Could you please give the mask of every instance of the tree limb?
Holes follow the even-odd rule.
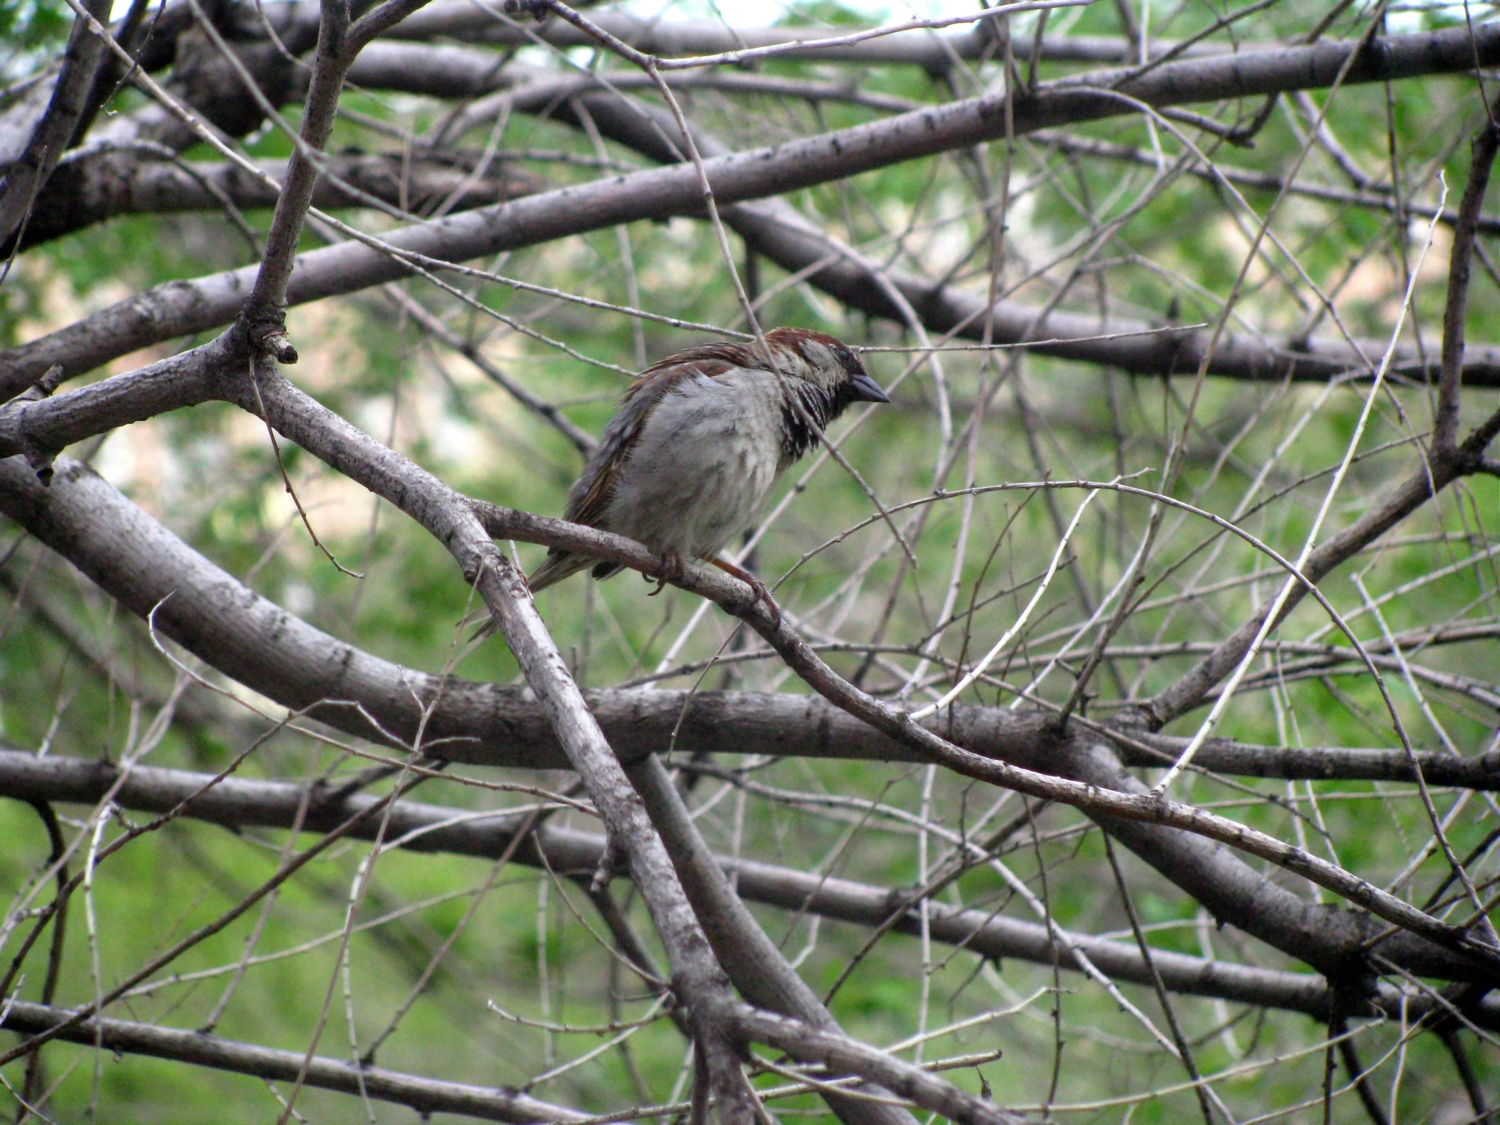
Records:
[[[55,167],[68,147],[86,110],[104,48],[102,41],[90,31],[87,15],[80,14],[75,21],[62,60],[62,69],[53,88],[49,103],[19,158],[4,169],[4,178],[0,182],[0,245],[9,242],[14,232],[22,225],[33,202],[46,185]],[[95,19],[106,19],[109,11],[109,0],[90,0],[87,10]]]
[[[589,1115],[539,1100],[521,1092],[431,1079],[325,1057],[316,1057],[304,1068],[305,1052],[281,1050],[230,1040],[192,1030],[166,1028],[133,1021],[94,1017],[76,1023],[57,1034],[59,1039],[121,1053],[141,1054],[273,1081],[301,1081],[308,1086],[360,1095],[413,1108],[421,1114],[454,1113],[476,1118],[525,1125],[540,1121],[568,1123],[590,1120]],[[34,1035],[62,1027],[74,1014],[66,1009],[10,999],[0,1011],[0,1029]]]

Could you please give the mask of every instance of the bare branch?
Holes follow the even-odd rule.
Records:
[[[1450,260],[1448,291],[1443,320],[1442,368],[1432,439],[1433,448],[1441,455],[1453,453],[1457,442],[1459,419],[1461,370],[1465,347],[1465,325],[1471,256],[1473,252],[1479,219],[1493,163],[1500,144],[1500,129],[1492,112],[1471,144],[1471,165],[1454,231]]]
[[[110,6],[107,0],[91,0],[88,9],[76,19],[62,59],[62,66],[47,107],[34,129],[26,147],[17,160],[4,169],[4,178],[0,182],[0,244],[10,243],[12,236],[25,221],[33,202],[46,185],[55,167],[72,141],[78,126],[86,111],[104,49],[103,42],[89,28],[89,18],[100,20],[107,18]]]
[[[255,280],[241,315],[254,353],[268,353],[284,363],[296,363],[297,351],[286,337],[284,311],[286,287],[319,170],[306,150],[322,151],[331,132],[345,73],[359,47],[347,41],[350,14],[348,0],[322,0],[319,36],[311,83],[304,105],[300,135],[283,182]]]
[[[0,1016],[0,1025],[6,1030],[32,1035],[63,1028],[56,1038],[122,1053],[138,1054],[277,1081],[301,1080],[307,1086],[369,1096],[377,1100],[408,1106],[422,1113],[453,1113],[480,1119],[526,1125],[539,1121],[574,1122],[590,1120],[586,1114],[537,1099],[525,1093],[426,1078],[319,1056],[304,1069],[304,1054],[219,1038],[194,1030],[180,1030],[124,1020],[92,1017],[69,1025],[74,1013],[64,1009],[19,1001],[8,1001]]]
[[[1158,866],[1173,877],[1202,874],[1206,884],[1195,891],[1217,899],[1220,916],[1321,968],[1341,963],[1370,936],[1352,916],[1333,925],[1328,917],[1308,915],[1305,902],[1289,895],[1278,911],[1270,908],[1280,891],[1224,852],[1167,827],[1185,828],[1287,866],[1441,944],[1468,948],[1469,941],[1346,873],[1271,838],[1206,813],[1154,799],[1092,749],[1063,752],[1073,741],[1058,738],[1046,716],[1003,716],[980,709],[957,709],[942,728],[962,745],[988,745],[1019,761],[1093,771],[1086,781],[1062,780],[959,749],[953,742],[910,723],[904,712],[848,688],[785,626],[773,634],[779,651],[857,718],[919,755],[933,754],[959,770],[1043,797],[1063,800],[1100,815],[1140,822],[1120,838],[1134,849],[1151,851]],[[4,461],[4,509],[48,543],[69,544],[74,563],[118,589],[123,602],[145,613],[170,593],[158,616],[162,629],[239,680],[338,724],[386,742],[385,724],[395,731],[418,729],[422,681],[340,644],[332,658],[317,633],[259,598],[252,602],[255,630],[249,635],[225,627],[222,607],[239,603],[238,584],[201,560],[187,559],[165,531],[136,511],[131,531],[108,535],[101,558],[81,549],[80,530],[99,527],[101,502],[108,509],[112,490],[75,464],[62,461],[51,488],[41,489],[24,465]],[[431,750],[463,760],[476,730],[496,724],[496,742],[513,741],[518,729],[496,715],[484,689],[429,681],[428,694],[447,703],[424,727]],[[555,521],[553,542],[654,572],[660,561],[630,540]],[[753,591],[711,568],[690,568],[682,584],[746,615],[756,613]],[[295,663],[267,664],[262,638],[298,636],[307,647]],[[537,518],[483,508],[494,516],[486,521],[491,533],[507,537]],[[144,552],[142,568],[120,571],[124,544]],[[165,561],[175,558],[197,571],[192,578],[177,577]],[[1233,878],[1207,877],[1215,862],[1244,872]],[[397,696],[371,689],[380,681],[409,685]],[[68,516],[65,505],[81,501],[94,512],[89,517]],[[1423,965],[1453,964],[1427,945]],[[368,696],[371,711],[336,701]],[[804,727],[827,738],[828,722]],[[986,744],[973,741],[987,726],[992,731]],[[1402,961],[1416,954],[1416,946],[1393,955]],[[614,750],[628,755],[630,742],[618,741]],[[120,580],[128,574],[145,581],[139,586]],[[473,718],[459,726],[452,720],[466,713]],[[975,723],[973,728],[956,727],[961,718]],[[769,632],[771,622],[752,619]]]
[[[901,32],[839,46],[821,45],[820,40],[847,37],[847,29],[726,27],[721,23],[649,19],[618,11],[602,11],[590,16],[599,26],[641,52],[665,58],[722,53],[735,50],[777,47],[784,57],[853,62],[910,64],[935,74],[945,73],[956,60],[982,59],[990,49],[990,36],[979,31],[943,37],[926,31]],[[439,1],[392,30],[393,37],[422,40],[444,35],[502,45],[524,45],[532,34],[555,47],[592,45],[591,37],[561,20],[550,20],[533,29],[496,16],[494,8],[489,10],[458,0]],[[1040,57],[1047,60],[1097,63],[1129,61],[1136,56],[1131,44],[1124,39],[1098,36],[1062,36],[1042,40]],[[1222,53],[1222,47],[1209,43],[1188,49],[1190,57]],[[1163,54],[1177,46],[1171,41],[1152,44],[1153,54]],[[1019,44],[1016,56],[1026,59],[1028,47]]]
[[[1456,454],[1447,457],[1433,456],[1354,522],[1308,554],[1301,571],[1314,585],[1392,528],[1461,476],[1473,470],[1466,457]],[[1147,702],[1143,707],[1155,729],[1201,704],[1215,685],[1234,670],[1265,623],[1263,613],[1253,615],[1190,672]],[[1276,621],[1284,620],[1305,595],[1305,586],[1293,587],[1280,607]]]
[[[233,165],[165,161],[140,153],[100,147],[63,162],[53,175],[47,192],[37,201],[22,242],[22,250],[124,214],[160,214],[221,210],[228,204],[243,210],[275,207],[278,194],[268,183],[285,180],[286,161],[259,161],[264,177],[254,177]],[[444,158],[414,159],[403,166],[395,156],[333,154],[326,157],[326,174],[315,183],[311,205],[325,209],[364,207],[367,203],[341,185],[347,184],[394,207],[404,204],[417,212],[449,198],[457,210],[495,203],[542,190],[542,180],[522,169],[506,163],[475,177],[462,152]]]
[[[659,756],[652,754],[631,765],[627,771],[673,861],[687,895],[721,966],[740,993],[752,1004],[795,1019],[820,1032],[842,1038],[846,1036],[810,987],[805,983],[751,915],[697,829]],[[859,1097],[841,1097],[830,1091],[824,1095],[838,1118],[849,1125],[902,1125],[914,1120],[907,1111],[880,1100],[890,1095],[878,1086],[856,1088]],[[868,1075],[866,1071],[853,1068],[852,1073]]]
[[[766,1043],[802,1061],[822,1064],[832,1075],[855,1073],[961,1125],[1021,1125],[1028,1119],[999,1107],[989,1101],[961,1091],[926,1070],[839,1035],[813,1028],[802,1022],[760,1012],[743,1003],[735,1003],[728,1014],[738,1035]]]

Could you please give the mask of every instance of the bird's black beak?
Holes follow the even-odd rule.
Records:
[[[871,377],[863,373],[861,373],[852,377],[851,381],[857,400],[879,403],[890,403],[889,397]]]

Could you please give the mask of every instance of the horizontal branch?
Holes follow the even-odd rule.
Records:
[[[539,1100],[521,1092],[431,1079],[325,1057],[308,1058],[304,1052],[280,1050],[222,1038],[198,1031],[175,1029],[110,1018],[87,1018],[61,1032],[56,1038],[120,1053],[138,1054],[276,1081],[300,1081],[306,1085],[408,1106],[422,1114],[449,1113],[519,1125],[543,1121],[564,1123],[590,1120],[588,1115]],[[0,1011],[0,1030],[33,1035],[53,1030],[70,1020],[74,1014],[66,1009],[8,999]]]
[[[666,58],[802,44],[779,57],[914,64],[936,72],[945,72],[955,58],[973,60],[991,57],[997,49],[995,37],[985,31],[942,33],[933,28],[879,34],[856,44],[829,44],[825,41],[883,30],[869,27],[730,27],[722,22],[668,20],[607,11],[590,14],[593,21],[639,50]],[[391,38],[409,40],[450,38],[518,47],[538,40],[557,46],[593,45],[593,41],[562,21],[551,20],[538,24],[510,20],[492,7],[479,7],[466,0],[438,0],[383,33]],[[263,42],[268,24],[295,54],[307,49],[317,34],[318,11],[293,2],[245,10],[214,10],[215,21],[232,43]],[[1042,38],[1036,55],[1040,60],[1100,63],[1137,61],[1141,47],[1136,41],[1119,36],[1068,35]],[[171,63],[177,38],[192,26],[193,14],[186,0],[173,0],[151,21],[154,35],[141,59],[144,69],[157,70]],[[1159,40],[1151,38],[1150,57],[1195,57],[1276,46],[1270,43]],[[1015,40],[1011,48],[1016,59],[1030,59],[1036,40],[1028,36]]]
[[[417,42],[377,41],[363,51],[349,72],[350,82],[364,89],[409,93],[452,99],[479,99],[442,131],[445,137],[459,136],[464,123],[495,114],[496,99],[503,99],[515,112],[534,113],[543,111],[539,103],[558,105],[570,97],[603,89],[634,90],[658,88],[650,76],[634,71],[573,72],[529,67],[509,61],[484,48]],[[794,78],[732,70],[674,71],[660,76],[675,91],[712,90],[728,94],[799,98],[816,103],[831,102],[854,104],[887,112],[908,112],[922,107],[924,101],[861,90],[856,82],[811,78]]]
[[[1210,738],[1197,753],[1193,760],[1208,773],[1255,777],[1307,780],[1371,780],[1415,782],[1413,759],[1402,748],[1376,749],[1328,746],[1314,747],[1270,746]],[[1467,757],[1441,751],[1416,751],[1414,761],[1428,785],[1500,792],[1500,748]],[[1123,760],[1132,767],[1169,766],[1192,740],[1188,738],[1139,732],[1119,748]],[[1169,762],[1148,752],[1148,748],[1160,752]]]
[[[23,250],[124,214],[186,212],[221,209],[230,204],[243,209],[273,207],[278,193],[269,181],[283,182],[287,168],[286,160],[260,160],[261,178],[236,164],[172,159],[175,150],[159,143],[121,138],[74,151],[64,158],[33,207],[21,244]],[[473,175],[481,154],[418,145],[410,153],[328,154],[323,159],[324,176],[315,187],[313,205],[326,210],[368,206],[371,198],[419,215],[441,200],[451,212],[473,209],[542,190],[541,179],[517,166],[509,154],[501,152],[482,175]],[[511,112],[541,113],[571,97],[599,90],[598,77],[535,71],[500,64],[494,51],[424,43],[378,42],[359,54],[347,78],[357,87],[464,99],[501,89]],[[672,74],[671,87],[846,102],[891,112],[909,112],[923,103],[860,91],[845,83],[710,71]],[[614,89],[655,88],[648,75],[629,73],[609,77]],[[454,138],[466,130],[461,124],[494,109],[483,97],[445,131]],[[228,100],[243,97],[232,74],[222,76],[226,88],[214,99],[201,92],[198,99],[220,107]],[[267,95],[292,101],[305,92],[269,78],[263,82]],[[0,257],[12,247],[0,240]]]
[[[1128,72],[1104,72],[1014,95],[1009,114],[1003,93],[963,100],[775,146],[706,160],[702,167],[720,207],[823,183],[1017,133],[1135,112],[1120,94],[1156,107],[1327,86],[1342,74],[1345,85],[1467,70],[1500,61],[1500,25],[1479,25],[1471,37],[1465,28],[1357,42],[1332,42],[1224,57],[1174,60],[1133,79]],[[456,262],[624,223],[703,213],[702,184],[696,167],[673,165],[552,191],[395,231],[385,238],[387,246],[437,261]],[[237,313],[256,272],[250,268],[159,286],[27,344],[0,353],[0,396],[8,398],[28,387],[55,363],[71,376],[148,345],[227,324]],[[389,252],[353,242],[302,254],[289,283],[288,300],[295,304],[354,291],[408,275],[411,267]],[[1258,347],[1269,377],[1281,378],[1297,361]],[[1475,349],[1474,360],[1500,369],[1500,357]],[[1346,351],[1337,369],[1361,365]]]
[[[0,795],[21,800],[95,804],[107,791],[123,809],[156,813],[168,812],[191,798],[180,815],[229,828],[300,826],[309,833],[339,826],[382,798],[325,784],[311,791],[296,783],[228,778],[210,787],[211,775],[152,767],[134,767],[123,780],[114,762],[0,751]],[[514,834],[532,819],[524,814],[490,814],[405,800],[390,805],[382,839],[403,841],[403,849],[493,859],[509,854],[513,862],[588,879],[598,870],[606,848],[604,836],[544,822],[520,848],[514,845]],[[1418,1018],[1436,1004],[1430,997],[1381,984],[1349,1010],[1354,997],[1341,995],[1320,975],[1254,967],[1153,948],[1152,960],[1166,987],[1175,992],[1300,1012],[1325,1021],[1333,1014]],[[927,932],[936,940],[997,960],[1010,958],[1082,972],[1075,950],[1111,979],[1150,986],[1152,975],[1136,945],[1063,930],[1060,942],[1047,926],[1008,918],[984,909],[965,909],[930,901],[926,905]],[[885,925],[894,911],[902,912],[892,931],[919,937],[923,928],[922,912],[914,906],[903,908],[902,890],[735,857],[717,856],[716,860],[743,899],[867,927]],[[1500,1029],[1500,996],[1490,995],[1466,1013],[1482,1026]],[[382,831],[377,823],[362,823],[348,835],[371,840]]]
[[[970,61],[997,55],[996,36],[987,28],[947,34],[924,30],[903,31],[850,44],[819,45],[819,40],[846,37],[862,28],[728,27],[721,22],[670,21],[640,17],[619,11],[589,12],[590,20],[637,50],[663,58],[679,58],[777,46],[794,47],[778,57],[827,61],[915,65],[934,74],[946,74],[957,60]],[[393,28],[389,37],[422,40],[449,36],[507,46],[524,46],[537,38],[556,47],[597,46],[595,41],[570,24],[554,18],[537,25],[499,20],[492,11],[461,0],[433,4]],[[1038,60],[1104,63],[1129,61],[1138,57],[1138,46],[1122,37],[1056,36],[1043,39],[1037,52]],[[1228,49],[1216,42],[1189,45],[1181,53],[1191,58],[1223,53]],[[1012,52],[1017,59],[1030,59],[1034,39],[1024,36],[1013,41]],[[1153,59],[1180,49],[1176,41],[1151,42]]]
[[[243,210],[271,208],[278,195],[265,181],[230,163],[166,161],[153,154],[106,149],[85,153],[62,163],[52,176],[46,191],[36,202],[21,245],[25,249],[125,214],[157,214],[222,210],[230,206]],[[386,203],[419,214],[442,202],[457,210],[497,203],[542,190],[540,177],[500,160],[479,176],[453,155],[446,161],[396,155],[329,155],[324,159],[327,173],[314,188],[313,205],[325,209],[365,207],[368,203],[339,185],[343,183]],[[257,161],[263,173],[278,184],[286,178],[286,160]]]

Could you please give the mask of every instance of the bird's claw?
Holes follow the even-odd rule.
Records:
[[[749,576],[749,584],[755,594],[755,600],[764,602],[772,621],[772,630],[779,630],[782,622],[782,614],[768,587],[755,574],[747,572]]]
[[[674,583],[680,581],[683,577],[685,572],[682,558],[678,553],[669,551],[663,554],[661,565],[656,576],[657,582],[656,588],[646,596],[653,597],[660,593],[668,583]]]
[[[782,614],[768,587],[752,572],[720,558],[712,558],[707,560],[713,565],[750,586],[755,596],[748,605],[752,606],[758,601],[763,601],[772,620],[772,630],[779,629],[782,621]]]

